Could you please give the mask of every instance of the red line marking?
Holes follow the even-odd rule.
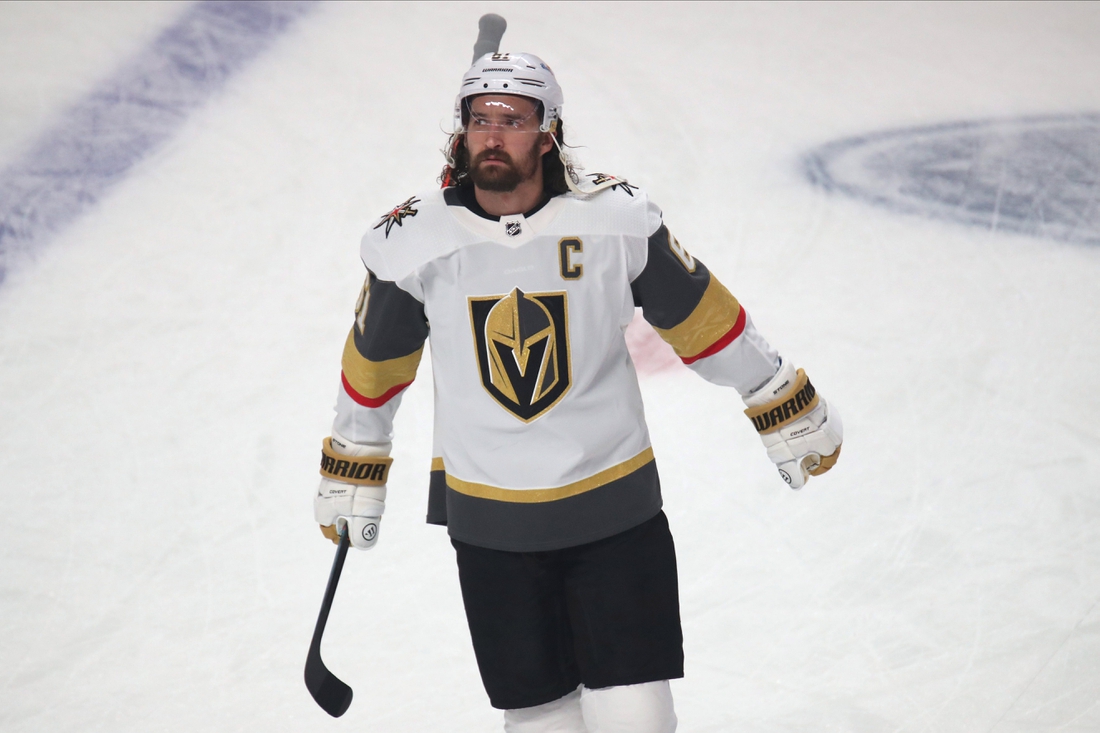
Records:
[[[638,375],[643,378],[663,373],[686,370],[682,363],[670,346],[655,332],[650,324],[645,321],[639,308],[627,329],[625,336],[628,349]]]

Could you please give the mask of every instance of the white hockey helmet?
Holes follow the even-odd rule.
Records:
[[[550,132],[556,122],[560,120],[563,101],[562,90],[549,66],[537,56],[529,53],[488,53],[476,60],[464,76],[454,107],[454,132],[464,131],[462,109],[464,100],[477,94],[508,94],[528,97],[540,101],[543,106],[543,116],[540,128],[541,132]]]

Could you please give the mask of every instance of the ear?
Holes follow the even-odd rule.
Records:
[[[541,133],[541,139],[539,145],[540,157],[551,151],[555,146],[554,142],[552,138],[553,133]]]

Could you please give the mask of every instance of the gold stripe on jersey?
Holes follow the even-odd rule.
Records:
[[[423,346],[406,356],[376,362],[365,358],[359,352],[354,343],[354,325],[348,336],[342,358],[342,368],[344,376],[351,387],[360,395],[369,399],[377,399],[399,386],[406,385],[414,380],[423,352]]]
[[[447,486],[455,491],[468,496],[512,503],[545,503],[578,495],[600,487],[631,474],[654,460],[653,450],[650,446],[634,457],[579,481],[555,488],[533,489],[509,489],[461,480],[449,474],[445,475]]]
[[[695,309],[683,322],[668,329],[654,328],[662,339],[671,345],[674,351],[681,359],[693,357],[717,342],[735,326],[741,310],[739,302],[717,279],[712,273],[708,285]]]
[[[431,471],[445,471],[445,466],[442,457],[433,457],[431,464]]]

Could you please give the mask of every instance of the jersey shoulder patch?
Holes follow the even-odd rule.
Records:
[[[395,226],[403,226],[404,221],[409,218],[416,216],[420,211],[414,206],[422,201],[416,196],[411,196],[402,203],[385,213],[373,227],[376,230],[384,227],[384,237],[388,239],[391,229]]]
[[[361,241],[361,257],[365,265],[382,280],[397,281],[413,272],[426,263],[458,247],[463,235],[456,230],[453,218],[448,215],[442,193],[437,189],[412,196],[383,214],[369,226]]]
[[[612,182],[605,190],[620,191],[634,198],[634,191],[638,190],[638,187],[631,184],[624,178],[614,176],[609,174],[601,173],[586,174],[586,177],[591,179],[591,185],[596,186]]]

